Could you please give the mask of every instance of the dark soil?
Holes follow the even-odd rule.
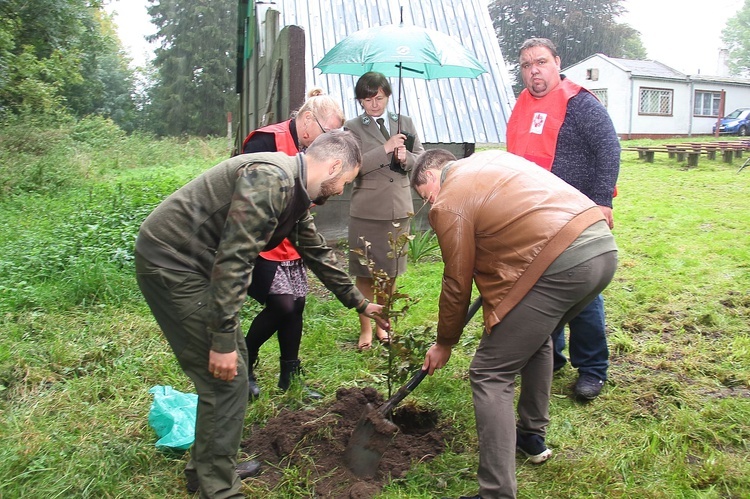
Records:
[[[348,469],[344,454],[349,438],[363,414],[368,414],[367,403],[378,408],[384,401],[375,388],[340,389],[336,392],[336,400],[330,405],[307,410],[292,411],[285,409],[261,428],[254,428],[249,439],[242,443],[243,450],[263,462],[263,472],[253,480],[261,481],[271,491],[283,478],[283,470],[291,466],[298,468],[298,476],[307,476],[315,485],[315,494],[319,497],[361,499],[374,497],[390,480],[403,477],[415,463],[429,461],[445,450],[446,432],[438,427],[438,413],[404,402],[394,410],[393,420],[399,430],[391,437],[376,433],[373,442],[385,442],[383,455],[374,478],[358,478]]]

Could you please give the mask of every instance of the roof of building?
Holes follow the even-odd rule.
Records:
[[[346,75],[324,75],[314,67],[331,47],[355,31],[378,25],[396,24],[400,22],[402,4],[404,25],[414,25],[439,31],[449,35],[473,52],[489,72],[474,79],[446,79],[429,81],[404,77],[402,81],[401,112],[412,117],[424,143],[504,143],[507,121],[515,101],[510,80],[485,1],[469,0],[458,2],[451,0],[410,1],[406,0],[311,0],[304,2],[297,0],[277,0],[273,2],[257,3],[260,21],[264,18],[262,8],[272,7],[280,12],[280,26],[297,25],[304,29],[307,55],[306,80],[307,89],[318,86],[333,96],[340,96],[345,114],[348,119],[362,113],[354,97],[354,87],[358,77]],[[390,78],[393,91],[390,106],[391,111],[398,111],[398,91],[397,78]]]
[[[686,79],[686,75],[660,62],[652,60],[637,60],[617,58],[608,58],[616,64],[622,66],[625,70],[630,72],[634,76],[651,78],[674,79]]]
[[[688,75],[680,72],[660,62],[652,60],[637,60],[617,58],[612,58],[598,52],[569,67],[584,64],[588,61],[595,58],[601,59],[616,66],[623,71],[629,72],[632,77],[638,77],[642,78],[675,80],[687,82],[699,82],[746,86],[750,85],[750,79],[741,77],[727,76],[717,76],[697,74],[695,75]],[[565,73],[565,69],[561,72]]]
[[[591,59],[597,58],[602,59],[616,66],[622,70],[631,73],[631,76],[647,78],[653,78],[679,80],[688,80],[686,75],[662,63],[652,60],[635,60],[609,57],[601,53],[597,53],[590,56],[575,64],[576,65],[582,64]]]
[[[691,75],[690,79],[696,82],[700,82],[713,83],[733,85],[746,86],[750,86],[750,79],[748,78],[727,76],[714,76],[698,74],[699,75]]]

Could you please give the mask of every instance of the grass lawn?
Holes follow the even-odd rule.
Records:
[[[226,140],[158,142],[142,137],[124,138],[104,154],[77,144],[63,151],[67,176],[53,186],[43,177],[54,158],[29,151],[0,152],[0,160],[20,170],[0,179],[7,189],[0,199],[3,215],[0,232],[0,498],[40,497],[131,498],[187,497],[182,476],[186,455],[167,455],[154,449],[156,437],[147,420],[153,385],[170,385],[181,391],[192,391],[138,292],[132,270],[132,245],[139,223],[161,199],[201,171],[226,156]],[[554,377],[548,443],[555,456],[542,466],[518,463],[519,498],[654,498],[750,498],[750,168],[737,172],[745,157],[729,164],[704,158],[691,170],[662,153],[652,165],[638,160],[636,152],[624,152],[615,205],[615,229],[621,265],[605,294],[611,357],[610,379],[599,398],[585,405],[570,398],[577,373],[568,367]],[[447,367],[425,380],[409,398],[437,410],[455,435],[446,452],[426,464],[415,463],[409,475],[386,486],[378,498],[433,498],[476,494],[477,443],[467,369],[482,331],[477,318],[468,326]],[[338,387],[373,386],[386,393],[383,348],[357,352],[358,318],[325,293],[309,295],[301,353],[309,383],[330,401]],[[413,334],[428,343],[423,329],[436,324],[442,265],[435,256],[410,265],[399,289],[417,301],[396,325],[396,334]],[[278,395],[273,390],[278,372],[278,347],[273,340],[264,345],[258,370],[264,395],[247,410],[246,426],[261,425],[285,407],[305,409],[294,394]],[[315,479],[289,470],[283,485],[263,497],[314,497]],[[32,164],[35,177],[22,186],[16,179]],[[242,314],[245,326],[259,307],[250,301]],[[248,497],[259,497],[260,491],[248,488]]]

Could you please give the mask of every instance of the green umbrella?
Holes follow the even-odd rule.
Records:
[[[430,80],[444,78],[474,78],[487,71],[471,52],[448,35],[434,30],[413,26],[405,27],[403,23],[403,7],[400,25],[376,26],[360,30],[348,36],[335,45],[314,67],[320,69],[323,74],[344,74],[360,76],[369,71],[375,71],[391,77],[398,77],[398,128],[400,132],[401,98],[402,76]]]
[[[348,36],[334,46],[315,66],[325,74],[346,74],[359,76],[369,71],[375,71],[391,77],[398,77],[402,76],[429,80],[443,78],[474,78],[487,71],[471,52],[446,34],[430,29],[412,26],[406,27],[402,24],[398,25],[375,26],[358,31]]]

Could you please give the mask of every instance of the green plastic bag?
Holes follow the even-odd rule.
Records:
[[[194,394],[188,394],[175,390],[170,386],[156,385],[148,391],[154,395],[154,400],[149,411],[148,422],[160,438],[155,444],[156,448],[163,451],[186,450],[193,444],[195,437],[195,426],[198,396]]]

